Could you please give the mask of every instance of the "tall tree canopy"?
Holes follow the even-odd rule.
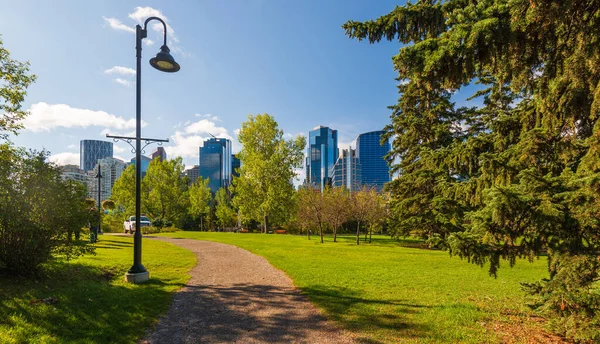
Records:
[[[0,139],[6,139],[10,133],[17,134],[17,130],[22,128],[21,120],[27,115],[27,111],[22,109],[22,103],[24,100],[28,86],[35,81],[36,76],[29,73],[29,62],[21,62],[11,59],[9,52],[3,46],[2,40],[0,38]]]
[[[249,115],[247,121],[243,123],[238,138],[243,147],[238,156],[242,164],[239,170],[240,178],[234,178],[233,183],[235,191],[234,204],[240,211],[242,217],[262,222],[264,231],[267,231],[267,219],[276,220],[281,220],[292,203],[294,188],[291,182],[295,175],[295,168],[301,168],[303,159],[303,150],[306,144],[304,136],[299,136],[294,139],[284,140],[282,131],[273,117],[267,114]]]
[[[549,256],[550,280],[530,287],[548,312],[559,316],[554,329],[573,338],[600,338],[597,319],[590,322],[597,315],[598,293],[589,294],[598,278],[598,253],[600,242],[600,127],[598,120],[600,100],[600,0],[546,1],[536,0],[434,1],[429,0],[397,7],[390,13],[372,21],[344,23],[343,27],[349,37],[374,43],[384,39],[404,44],[392,61],[398,73],[400,99],[392,108],[391,124],[386,127],[387,137],[395,137],[389,161],[401,161],[392,167],[401,176],[390,184],[393,225],[400,235],[412,230],[442,238],[452,252],[479,264],[490,263],[490,273],[495,274],[503,257],[513,264],[518,257],[532,258],[545,251]],[[471,95],[479,107],[457,109],[450,100],[452,92],[474,90]]]
[[[188,212],[189,201],[190,202],[187,182],[181,176],[184,170],[184,166],[181,156],[174,159],[161,161],[160,159],[153,159],[150,163],[144,179],[142,181],[142,193],[146,199],[144,203],[143,209],[154,219],[166,220],[174,222],[178,221],[184,214]]]

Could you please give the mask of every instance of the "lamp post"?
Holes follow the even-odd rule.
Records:
[[[101,177],[102,179],[101,170],[101,165],[99,161],[98,164],[98,169],[96,177],[98,180],[98,227],[96,228],[95,235],[95,240],[93,241],[97,241],[98,234],[101,232]]]
[[[141,213],[141,156],[142,152],[141,141],[141,68],[142,46],[142,39],[147,38],[147,26],[150,21],[157,20],[163,24],[164,30],[164,35],[163,44],[155,58],[150,59],[150,65],[160,71],[172,73],[179,71],[180,67],[179,65],[170,54],[170,50],[166,44],[167,34],[167,25],[163,20],[157,17],[150,17],[145,20],[143,27],[136,25],[136,124],[135,149],[136,158],[135,171],[136,181],[135,204],[136,204],[135,217],[134,252],[134,261],[132,266],[127,273],[125,277],[128,282],[137,283],[141,283],[149,280],[149,273],[142,264],[142,238],[140,221]],[[151,142],[168,142],[168,140],[143,139],[148,144]],[[112,137],[118,139],[132,139],[123,137]]]

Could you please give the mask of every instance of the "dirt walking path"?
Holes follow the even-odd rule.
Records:
[[[323,317],[320,312],[293,285],[292,281],[282,272],[271,266],[266,259],[234,246],[219,243],[185,239],[157,238],[153,239],[169,242],[194,252],[197,256],[197,265],[190,271],[191,277],[185,287],[175,294],[173,302],[167,314],[160,320],[155,329],[147,334],[141,343],[341,343],[353,343],[351,335]]]

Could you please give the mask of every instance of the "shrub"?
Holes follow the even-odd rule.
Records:
[[[14,148],[4,143],[0,148],[0,274],[32,274],[44,263],[54,257],[64,257],[68,259],[93,250],[90,246],[77,243],[83,227],[88,225],[92,215],[85,202],[86,196],[85,186],[76,182],[62,180],[58,168],[46,162],[47,153],[26,152]]]

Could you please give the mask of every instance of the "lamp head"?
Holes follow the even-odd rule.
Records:
[[[160,50],[154,58],[150,59],[151,66],[160,71],[172,73],[180,70],[180,66],[174,59],[170,53],[170,49],[165,45],[163,45]]]

